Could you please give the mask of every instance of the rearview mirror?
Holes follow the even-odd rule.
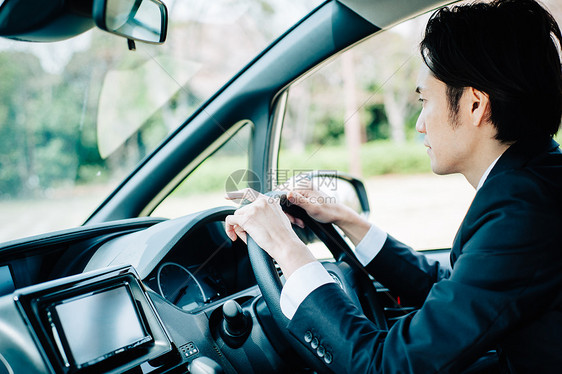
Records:
[[[167,8],[160,0],[95,0],[93,6],[93,17],[96,25],[100,28],[111,33],[133,40],[156,44],[160,44],[164,42],[166,38],[167,28]]]

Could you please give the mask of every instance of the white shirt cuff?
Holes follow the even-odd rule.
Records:
[[[360,242],[359,242],[355,248],[355,253],[357,258],[362,265],[365,266],[370,263],[383,247],[388,235],[387,233],[376,226],[375,225],[371,225],[370,229]]]
[[[322,285],[335,282],[318,260],[304,265],[296,270],[287,280],[281,292],[280,303],[281,310],[288,319],[292,319],[297,309],[307,296]]]

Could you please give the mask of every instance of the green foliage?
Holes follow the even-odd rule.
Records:
[[[386,174],[401,174],[424,173],[431,172],[430,163],[425,148],[421,142],[409,142],[402,144],[398,144],[388,141],[376,141],[365,144],[362,148],[361,154],[363,177]]]
[[[226,182],[229,175],[238,170],[247,167],[247,157],[231,155],[229,156],[221,155],[217,157],[212,157],[208,159],[187,178],[174,192],[174,196],[185,196],[209,192],[225,191]]]
[[[417,120],[421,111],[421,106],[409,113],[409,115],[406,120],[405,125],[406,134],[408,139],[415,139],[419,137],[421,135],[416,131],[415,127],[417,122]]]
[[[374,141],[362,145],[361,152],[362,167],[363,173],[362,178],[385,174],[397,174],[426,173],[431,172],[429,160],[422,143],[410,142],[403,144],[397,144],[390,141]],[[181,196],[194,195],[202,193],[224,191],[227,178],[235,171],[244,168],[247,161],[246,155],[234,155],[216,154],[208,159],[187,178],[174,192],[174,196]],[[280,176],[285,174],[289,177],[298,172],[314,170],[336,170],[349,173],[348,154],[347,149],[343,146],[327,145],[316,149],[315,152],[311,149],[304,154],[287,151],[281,151],[279,158],[279,166]]]
[[[67,73],[61,74],[50,74],[44,71],[37,57],[29,53],[3,51],[0,55],[0,73],[3,77],[3,83],[0,87],[0,181],[0,196],[24,196],[35,195],[44,190],[63,184],[72,183],[78,179],[80,160],[85,165],[102,161],[97,154],[95,139],[82,143],[80,130],[86,128],[89,123],[84,123],[89,108],[84,88],[88,86],[91,77],[79,69],[73,69],[72,60]],[[89,126],[96,126],[91,121]]]
[[[227,179],[236,171],[248,168],[248,151],[251,133],[252,130],[250,125],[246,125],[241,128],[224,144],[193,171],[176,189],[173,193],[176,196],[204,193],[208,192],[225,191]],[[241,184],[240,188],[247,187]]]
[[[390,174],[425,173],[431,171],[429,161],[423,144],[416,142],[410,142],[399,144],[384,140],[382,141],[373,141],[362,145],[360,153],[361,157],[363,178],[377,175]],[[291,170],[336,170],[349,173],[349,161],[348,152],[345,146],[324,146],[308,150],[303,154],[286,151],[282,151],[279,157],[279,169]]]
[[[25,53],[17,52],[0,52],[0,72],[3,78],[0,87],[0,113],[2,117],[0,124],[0,195],[14,195],[26,190],[36,182],[36,176],[31,171],[36,167],[33,158],[34,149],[33,144],[37,127],[34,123],[34,118],[28,118],[15,109],[19,107],[32,108],[40,103],[43,95],[41,88],[42,78],[36,73],[42,70],[36,57]],[[32,113],[37,116],[41,114],[26,109],[25,113]]]
[[[389,139],[390,135],[390,127],[383,104],[378,103],[374,103],[365,108],[366,117],[367,117],[365,121],[366,125],[366,137],[367,141],[377,140],[384,139]]]
[[[124,135],[123,143],[105,160],[98,151],[98,125],[99,99],[107,72],[141,69],[148,60],[145,53],[131,53],[124,48],[116,48],[115,38],[94,34],[88,50],[73,50],[71,59],[60,73],[45,71],[36,54],[8,50],[0,52],[0,72],[2,79],[0,86],[0,197],[27,197],[41,194],[48,189],[70,184],[109,180],[121,171],[128,173],[137,162],[160,143],[167,134],[201,103],[201,93],[189,89],[187,84],[175,93],[171,101],[153,113],[149,112],[133,131]],[[384,93],[389,92],[409,102],[410,97],[400,94],[404,89],[411,90],[413,75],[407,66],[396,71],[393,66],[407,58],[399,45],[401,36],[389,34],[390,40],[379,42],[373,40],[354,50],[357,106],[367,143],[361,148],[363,175],[425,171],[429,169],[426,154],[413,143],[401,146],[379,141],[390,137],[389,119],[384,104]],[[282,151],[281,162],[292,168],[348,170],[348,157],[344,142],[346,113],[343,97],[342,63],[335,59],[329,64],[329,69],[321,69],[307,87],[291,93],[290,98],[296,94],[297,106],[288,108],[283,135],[293,132],[288,141],[299,148],[310,147],[304,155]],[[232,171],[246,167],[246,160],[239,157],[241,144],[247,144],[249,134],[245,140],[229,144],[223,150],[225,154],[216,155],[205,163],[211,166],[199,168],[178,191],[205,191],[223,189],[225,180]],[[151,101],[145,79],[130,81],[126,93],[115,97],[145,108]],[[404,112],[408,139],[415,140],[415,121],[419,109],[407,106]],[[108,125],[118,131],[130,123],[116,116]],[[268,3],[261,3],[261,13],[270,14],[277,8]],[[389,48],[390,58],[383,52],[378,60],[372,52]],[[158,60],[166,71],[172,71],[174,66]],[[155,61],[159,56],[147,54]],[[309,123],[308,128],[303,128],[303,123]]]
[[[313,144],[322,145],[329,144],[334,145],[341,144],[342,140],[344,137],[344,124],[341,116],[328,116],[328,115],[320,120],[321,126],[314,126],[313,129],[314,130],[312,140]]]
[[[112,38],[98,34],[92,41],[91,50],[74,52],[61,73],[45,71],[36,54],[5,50],[0,53],[0,73],[2,77],[0,88],[0,198],[41,196],[46,191],[55,187],[72,184],[106,180],[117,170],[130,168],[169,133],[161,114],[152,116],[115,154],[112,162],[102,159],[98,150],[97,118],[100,93],[106,72],[117,65],[117,60],[125,68],[141,64],[146,58],[141,59],[138,54],[131,54],[125,48],[116,49]],[[142,91],[133,87],[131,91],[139,102],[146,99]]]

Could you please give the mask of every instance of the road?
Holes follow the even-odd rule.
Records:
[[[368,180],[366,184],[371,207],[370,221],[378,225],[395,237],[417,249],[442,248],[450,247],[459,226],[474,197],[475,192],[462,175],[437,176],[432,174],[423,175],[393,176],[376,177]]]

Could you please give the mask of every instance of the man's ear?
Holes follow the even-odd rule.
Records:
[[[471,123],[475,126],[479,126],[483,123],[489,121],[490,110],[490,106],[489,95],[482,91],[476,89],[470,86],[467,90],[470,108]]]

